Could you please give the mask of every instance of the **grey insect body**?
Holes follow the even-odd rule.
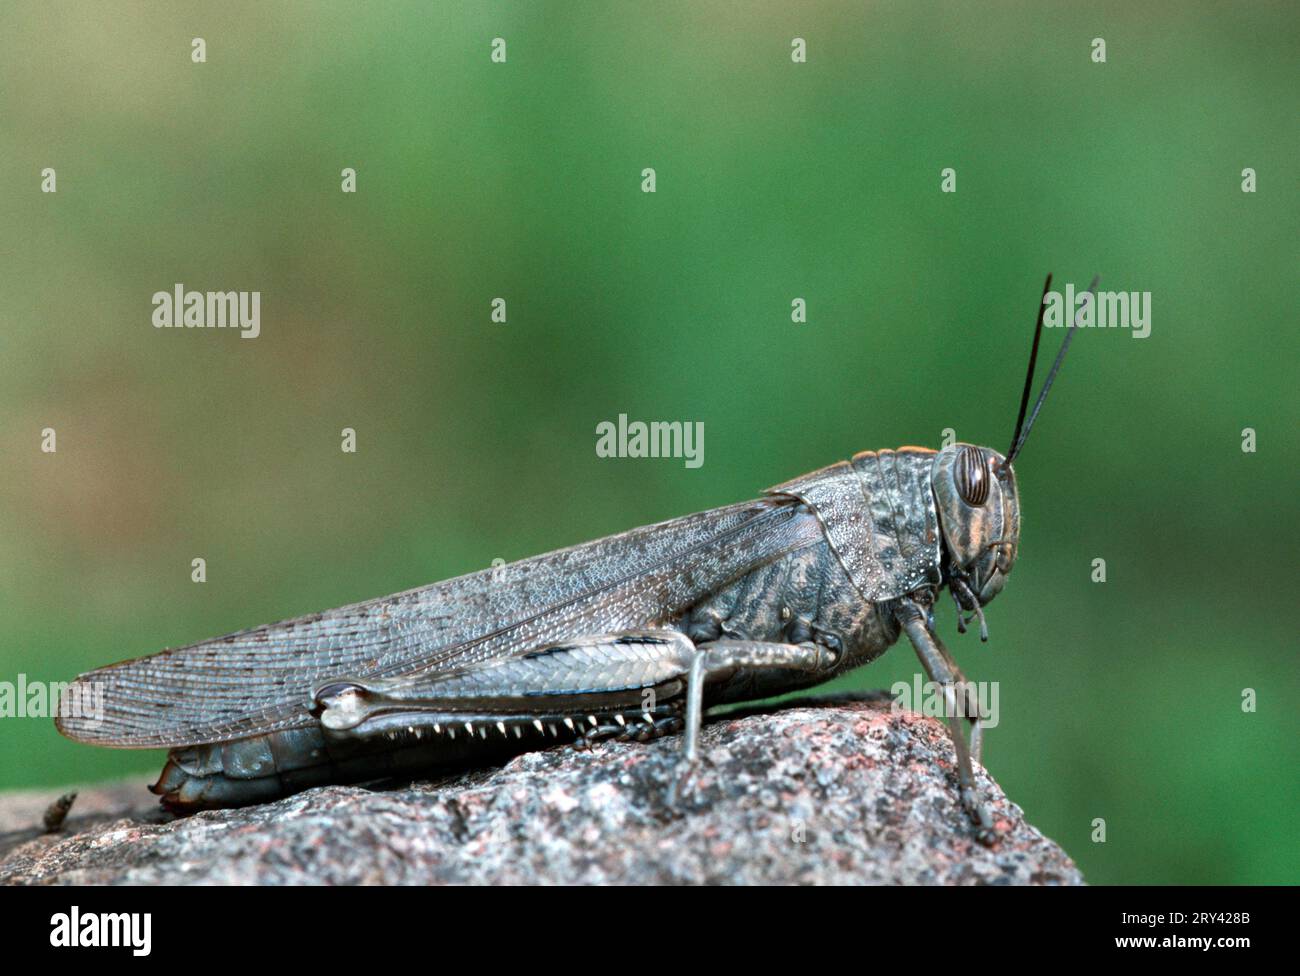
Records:
[[[950,589],[961,613],[978,613],[1000,590],[1017,556],[1019,527],[1018,497],[1011,463],[1032,424],[1022,427],[1041,325],[1041,311],[1020,419],[1008,456],[974,445],[871,451],[770,489],[763,498],[655,525],[399,594],[242,632],[98,669],[77,679],[105,687],[103,718],[61,716],[59,730],[77,740],[128,748],[167,747],[172,752],[154,789],[171,808],[184,810],[264,801],[314,785],[395,777],[562,742],[649,738],[684,729],[685,771],[695,759],[696,737],[704,708],[806,688],[872,661],[907,633],[929,675],[952,695],[951,729],[959,763],[961,793],[983,839],[991,839],[992,822],[976,795],[971,761],[980,754],[980,716],[959,669],[933,631],[933,609],[941,589]],[[1035,417],[1073,333],[1071,329],[1035,408]],[[960,720],[972,723],[969,746],[960,733]]]

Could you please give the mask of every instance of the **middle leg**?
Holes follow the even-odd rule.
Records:
[[[709,682],[723,679],[745,670],[782,670],[814,673],[832,670],[839,656],[826,647],[811,642],[788,644],[736,639],[721,639],[698,646],[687,677],[685,723],[682,756],[683,766],[670,797],[670,804],[676,800],[689,779],[698,758],[698,738],[703,716],[704,689]]]

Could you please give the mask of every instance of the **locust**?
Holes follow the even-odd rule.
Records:
[[[583,746],[607,739],[644,740],[682,732],[682,783],[697,764],[700,723],[709,707],[777,696],[821,683],[873,661],[906,634],[930,680],[943,689],[960,801],[980,839],[990,838],[994,824],[974,778],[984,733],[977,695],[935,630],[935,609],[945,588],[954,600],[959,631],[978,618],[983,641],[989,638],[983,610],[1001,592],[1019,551],[1020,507],[1014,466],[1079,327],[1072,321],[1032,410],[1028,411],[1051,276],[1046,276],[1016,423],[1007,453],[967,443],[868,451],[768,489],[763,496],[365,602],[242,631],[93,670],[78,677],[69,694],[103,691],[100,714],[60,714],[57,728],[73,740],[106,746],[171,750],[153,790],[166,808],[180,812],[269,801],[315,785],[389,779],[563,742]]]

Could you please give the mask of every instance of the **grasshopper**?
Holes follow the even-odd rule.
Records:
[[[318,784],[375,780],[565,741],[585,745],[608,737],[643,740],[683,730],[683,781],[697,759],[697,738],[705,707],[772,696],[812,686],[874,660],[906,633],[929,679],[944,689],[962,802],[982,839],[992,838],[993,820],[977,793],[973,765],[980,757],[983,732],[976,694],[934,630],[934,604],[947,587],[956,605],[959,631],[977,616],[986,641],[983,608],[1002,590],[1018,554],[1020,512],[1013,463],[1023,447],[1078,327],[1072,322],[1031,412],[1027,414],[1043,323],[1041,299],[1018,418],[1007,454],[969,444],[866,452],[770,489],[759,499],[714,509],[374,600],[242,631],[81,674],[69,694],[103,688],[102,716],[60,715],[57,728],[75,741],[126,748],[168,748],[168,760],[152,791],[177,812],[266,801]]]

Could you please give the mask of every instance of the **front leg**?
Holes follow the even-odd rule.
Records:
[[[981,711],[976,688],[966,677],[948,649],[935,637],[935,643],[951,676],[956,689],[961,695],[964,706],[960,713],[970,721],[970,753],[974,763],[982,763],[983,738],[986,733],[985,717]],[[927,625],[932,627],[932,623],[927,619]]]
[[[945,697],[945,715],[958,764],[959,782],[962,801],[977,826],[977,835],[982,843],[991,844],[996,837],[988,807],[978,797],[971,755],[961,729],[961,716],[973,721],[972,744],[978,748],[979,715],[977,705],[972,713],[973,695],[969,686],[938,637],[931,628],[923,608],[910,601],[903,601],[897,612],[898,619],[912,644],[930,680],[941,686]],[[963,700],[959,708],[957,698],[959,688],[962,693]]]

